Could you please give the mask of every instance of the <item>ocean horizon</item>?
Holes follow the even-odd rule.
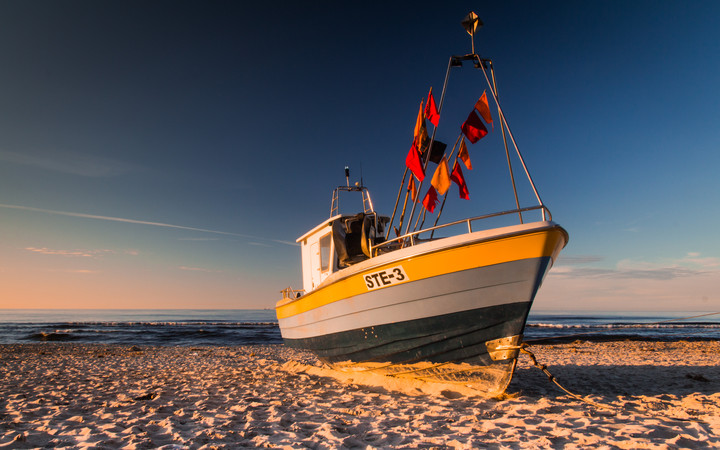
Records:
[[[0,344],[55,342],[134,345],[193,346],[279,345],[283,343],[274,309],[13,309],[0,309]],[[663,312],[555,311],[539,310],[530,312],[524,338],[528,342],[575,340],[709,340],[720,339],[720,313],[707,311]]]

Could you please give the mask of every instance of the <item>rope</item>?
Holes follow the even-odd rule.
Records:
[[[719,312],[708,313],[692,316],[682,318],[674,319],[670,319],[653,323],[650,325],[654,324],[658,324],[672,322],[681,320],[685,320],[709,316],[716,315],[720,314],[720,310]]]
[[[546,365],[543,365],[538,362],[533,352],[527,349],[531,346],[527,342],[523,342],[519,347],[515,347],[523,353],[528,355],[533,365],[542,371],[548,378],[548,379],[563,391],[572,397],[578,400],[586,403],[597,408],[609,410],[616,414],[621,413],[622,410],[612,406],[596,402],[580,396],[570,391],[559,383],[554,375],[551,374]],[[689,419],[670,416],[665,416],[654,414],[647,410],[646,415],[659,419],[708,424],[708,422],[697,419]],[[720,314],[719,312],[712,314]]]
[[[548,379],[562,390],[572,397],[576,399],[589,404],[598,408],[607,409],[616,413],[620,411],[611,406],[602,404],[589,400],[570,391],[560,384],[555,377],[555,376],[550,373],[546,366],[539,363],[532,351],[528,350],[529,344],[523,342],[519,348],[521,352],[529,356],[533,365],[542,371],[548,378]]]

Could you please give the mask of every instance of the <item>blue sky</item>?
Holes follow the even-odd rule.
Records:
[[[328,216],[331,188],[344,182],[343,169],[348,164],[355,179],[361,170],[379,212],[391,213],[419,103],[431,86],[440,91],[449,55],[469,53],[469,39],[458,23],[472,9],[486,22],[476,38],[477,52],[494,60],[502,106],[545,203],[572,237],[537,298],[536,309],[716,311],[720,308],[720,241],[716,236],[720,215],[716,202],[720,143],[719,30],[720,3],[655,1],[513,2],[460,2],[396,4],[339,2],[250,4],[244,2],[122,1],[5,1],[0,8],[0,308],[270,308],[284,286],[300,286],[299,249],[293,241]],[[476,215],[512,207],[498,129],[470,149],[475,170],[466,173],[472,202],[449,199],[444,218]],[[481,75],[466,68],[452,75],[438,138],[453,143],[460,124],[485,86]],[[525,184],[522,204],[533,204]]]

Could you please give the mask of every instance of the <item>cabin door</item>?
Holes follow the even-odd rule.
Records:
[[[321,279],[321,270],[320,249],[319,242],[315,242],[310,245],[310,257],[312,288],[314,288],[320,283]]]
[[[331,261],[332,243],[331,234],[329,232],[318,240],[310,245],[311,275],[313,289],[332,273],[332,259]]]

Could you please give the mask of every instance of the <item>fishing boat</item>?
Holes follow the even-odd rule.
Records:
[[[285,288],[275,310],[286,346],[309,350],[335,370],[369,372],[396,377],[409,377],[433,382],[460,383],[492,396],[503,392],[511,381],[530,308],[546,274],[568,241],[568,233],[554,221],[538,193],[499,104],[492,61],[476,55],[473,40],[471,54],[450,57],[439,107],[429,93],[426,107],[421,106],[403,178],[392,216],[376,213],[368,188],[361,183],[350,184],[349,170],[345,169],[345,184],[333,190],[329,217],[297,239],[301,249],[303,289]],[[438,197],[448,193],[448,178],[455,182],[463,199],[464,178],[458,166],[465,160],[465,139],[479,139],[480,117],[492,121],[485,93],[462,128],[462,132],[450,154],[441,148],[441,158],[435,157],[435,137],[451,70],[463,67],[463,62],[482,72],[497,110],[515,195],[515,205],[509,209],[439,224],[442,205],[432,226],[424,227],[426,217],[432,217]],[[509,151],[508,136],[528,180],[538,204],[520,207]],[[359,208],[347,214],[340,210],[340,197],[357,195]],[[429,163],[439,162],[424,200],[419,200]],[[462,22],[472,39],[480,21],[473,12]],[[513,220],[500,226],[482,226],[500,217]],[[426,119],[435,126],[431,136],[427,135]]]

